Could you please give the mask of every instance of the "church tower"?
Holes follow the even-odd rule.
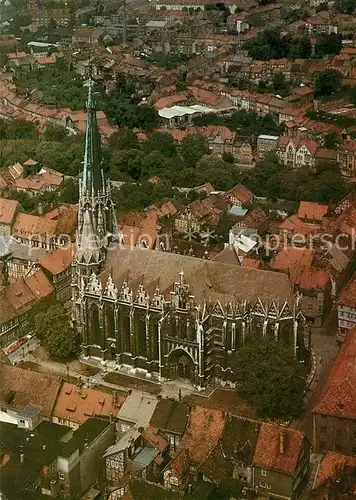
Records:
[[[76,242],[75,269],[77,276],[77,283],[83,279],[85,283],[91,274],[99,272],[105,260],[107,250],[110,242],[117,239],[118,233],[115,212],[110,193],[110,184],[104,171],[101,152],[101,141],[97,121],[95,100],[93,87],[94,83],[90,78],[87,102],[87,127],[86,131],[84,161],[82,177],[79,186],[79,199],[78,226]]]

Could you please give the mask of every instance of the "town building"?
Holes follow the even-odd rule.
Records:
[[[356,373],[354,368],[356,353],[356,330],[352,329],[348,334],[342,346],[337,358],[332,367],[327,380],[322,390],[318,400],[313,410],[313,447],[314,453],[323,453],[327,451],[331,451],[343,453],[356,456]]]
[[[14,222],[20,206],[18,201],[2,198],[0,198],[0,236],[10,236],[11,234]]]
[[[356,276],[353,276],[342,291],[337,301],[338,323],[339,334],[343,339],[350,331],[356,327]]]
[[[69,426],[73,429],[77,429],[89,418],[94,416],[101,417],[114,418],[125,398],[117,396],[116,392],[113,389],[112,393],[107,393],[94,389],[81,387],[67,382],[63,382],[57,396],[52,412],[52,419],[53,423]]]

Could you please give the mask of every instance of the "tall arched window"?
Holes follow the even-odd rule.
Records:
[[[90,336],[91,344],[94,345],[98,345],[102,347],[104,343],[104,341],[102,333],[100,329],[99,314],[99,310],[97,305],[93,303],[90,307]]]
[[[106,304],[104,307],[104,312],[106,335],[107,338],[115,338],[115,329],[114,310],[114,306],[111,304]]]

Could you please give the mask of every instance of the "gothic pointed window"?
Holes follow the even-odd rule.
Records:
[[[90,307],[90,333],[91,343],[92,345],[103,346],[104,342],[103,336],[100,327],[99,314],[99,310],[97,305],[93,303]]]
[[[115,329],[114,310],[114,306],[111,304],[106,304],[104,308],[105,316],[105,322],[106,334],[107,338],[115,338]]]

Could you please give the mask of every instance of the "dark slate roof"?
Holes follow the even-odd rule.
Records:
[[[63,457],[69,457],[76,449],[83,450],[86,444],[89,444],[98,436],[110,425],[115,425],[110,423],[109,419],[99,418],[88,418],[76,431],[68,430],[67,434],[61,438],[59,445],[59,455]]]
[[[174,283],[179,281],[179,273],[183,271],[185,280],[190,287],[188,292],[193,294],[197,303],[212,302],[219,300],[224,304],[231,302],[249,301],[253,304],[259,297],[263,303],[278,302],[282,305],[285,301],[292,303],[292,290],[288,276],[284,273],[253,269],[182,255],[160,251],[120,245],[113,246],[109,249],[106,267],[102,274],[103,285],[111,273],[115,285],[121,288],[122,283],[126,281],[135,292],[141,284],[148,293],[153,295],[157,285],[162,294],[169,300],[169,294],[173,287]]]
[[[222,436],[217,445],[203,464],[201,468],[207,478],[219,484],[224,479],[232,478],[233,468],[233,463],[237,461],[242,463],[246,466],[252,465],[258,436],[260,427],[260,422],[236,417],[230,415],[224,429]]]
[[[163,399],[158,402],[151,419],[150,424],[155,427],[162,430],[182,435],[186,428],[189,416],[189,408],[186,403],[168,399]]]
[[[19,500],[39,498],[38,493],[24,490],[25,485],[32,479],[38,478],[42,467],[51,464],[57,456],[59,445],[59,439],[68,432],[68,427],[55,424],[48,422],[42,422],[35,430],[30,432],[24,429],[19,429],[16,425],[4,423],[0,423],[0,470],[0,489],[9,500]],[[20,463],[20,453],[24,453],[24,463]]]

